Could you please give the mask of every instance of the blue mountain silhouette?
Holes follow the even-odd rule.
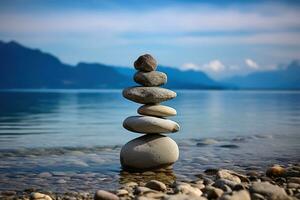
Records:
[[[79,63],[75,66],[70,65],[63,63],[56,57],[48,53],[43,52],[37,49],[31,49],[21,45],[14,41],[6,43],[0,41],[0,88],[4,89],[19,88],[48,88],[52,89],[59,88],[63,89],[70,88],[75,89],[86,88],[90,89],[103,88],[122,88],[128,86],[133,85],[133,78],[134,70],[130,68],[110,66],[97,63]],[[168,73],[168,82],[167,87],[189,89],[218,89],[223,88],[223,86],[211,79],[205,74],[203,72],[189,71],[181,71],[177,69],[168,67],[159,67],[159,70]]]

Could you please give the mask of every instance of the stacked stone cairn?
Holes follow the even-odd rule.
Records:
[[[127,88],[123,90],[123,96],[127,99],[143,105],[137,109],[139,116],[131,116],[125,119],[122,126],[129,131],[144,134],[143,136],[133,139],[121,148],[120,159],[122,167],[126,170],[143,171],[164,168],[169,168],[178,160],[179,154],[179,150],[175,141],[168,137],[161,134],[173,133],[178,131],[180,127],[177,123],[165,118],[167,117],[176,115],[176,110],[168,106],[160,105],[160,103],[176,97],[176,93],[167,89],[158,87],[167,82],[167,76],[164,72],[155,71],[157,67],[157,62],[151,55],[147,54],[141,56],[134,62],[134,66],[137,71],[134,76],[134,81],[143,86],[136,86]]]

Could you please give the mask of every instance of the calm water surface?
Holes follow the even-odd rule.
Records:
[[[12,189],[23,190],[30,187],[47,189],[59,192],[70,190],[86,190],[93,191],[100,188],[113,188],[124,182],[145,177],[139,174],[129,175],[121,171],[119,161],[119,154],[121,146],[130,140],[141,135],[126,131],[122,126],[122,122],[127,116],[136,115],[136,110],[139,105],[122,98],[120,90],[48,90],[30,91],[0,91],[0,190]],[[178,98],[164,103],[178,110],[178,116],[170,118],[181,125],[180,132],[168,135],[179,144],[180,152],[180,159],[175,165],[173,171],[164,174],[154,175],[166,182],[181,179],[193,178],[195,174],[209,167],[226,167],[238,170],[252,169],[261,169],[274,163],[285,164],[300,162],[300,92],[290,91],[178,91]],[[207,145],[203,144],[206,139],[213,139],[214,143]]]

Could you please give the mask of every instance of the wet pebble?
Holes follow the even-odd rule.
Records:
[[[220,197],[221,197],[224,192],[224,191],[218,188],[217,188],[211,186],[207,186],[204,190],[204,192],[208,195],[206,196],[210,199],[213,198],[211,199],[216,199]]]
[[[32,193],[31,192],[30,199],[33,200],[52,200],[52,198],[48,195],[42,193],[36,192]]]
[[[103,190],[97,190],[94,196],[94,200],[119,200],[119,197],[116,195],[107,191]]]
[[[250,187],[250,192],[256,193],[260,194],[269,199],[275,200],[276,199],[290,199],[283,188],[278,187],[280,186],[273,185],[268,182],[254,182]]]
[[[152,181],[147,182],[145,186],[146,187],[150,188],[151,189],[159,191],[163,191],[163,192],[167,190],[167,188],[165,184],[159,181],[155,180],[150,180]]]
[[[233,175],[227,170],[219,170],[216,175],[217,178],[219,179],[223,178],[221,179],[226,179],[236,183],[241,183],[241,181],[239,177],[235,175]]]

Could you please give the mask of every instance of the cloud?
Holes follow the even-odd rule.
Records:
[[[224,71],[226,68],[221,61],[217,60],[213,60],[203,66],[203,69],[207,71],[211,71],[217,73]]]
[[[255,70],[259,69],[259,65],[254,61],[253,60],[248,58],[249,59],[245,59],[245,62],[248,67]]]
[[[180,68],[183,70],[199,70],[200,69],[199,65],[198,65],[194,63],[188,62],[190,63],[184,63]]]
[[[1,12],[0,19],[1,31],[26,32],[52,32],[70,31],[83,32],[105,30],[109,32],[123,33],[126,32],[151,33],[165,33],[219,31],[256,31],[277,30],[291,28],[299,28],[300,24],[300,14],[297,8],[283,6],[279,6],[275,4],[266,4],[265,6],[255,7],[249,10],[249,6],[245,8],[230,7],[222,8],[224,7],[210,6],[201,4],[197,4],[192,6],[174,6],[166,7],[144,11],[134,10],[112,10],[104,11],[80,10],[82,11],[75,10],[60,12],[40,13],[21,13]],[[268,14],[271,9],[272,13]]]
[[[221,61],[217,60],[213,60],[203,65],[199,65],[192,62],[184,63],[180,68],[183,70],[194,70],[210,72],[214,73],[218,73],[223,71],[227,69],[226,68],[224,64]]]

